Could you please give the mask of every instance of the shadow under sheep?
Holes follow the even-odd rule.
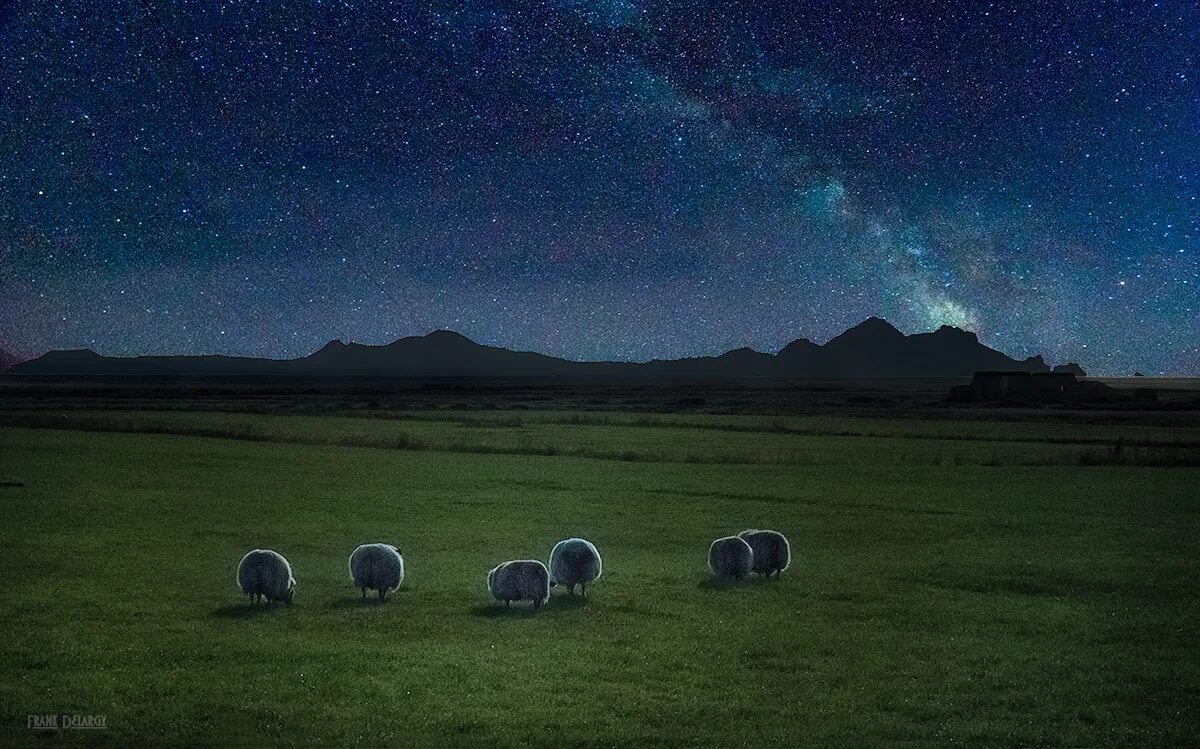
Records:
[[[254,604],[243,602],[225,605],[212,610],[212,616],[219,618],[241,620],[250,619],[283,611],[297,606],[304,607],[304,601],[291,605],[278,602],[266,602]],[[323,607],[331,609],[368,609],[400,603],[396,599],[409,593],[409,589],[401,588],[388,593],[387,598],[381,601],[377,595],[370,595],[365,598],[358,594],[336,598],[325,603]]]
[[[327,608],[346,610],[344,609],[375,608],[400,603],[398,599],[409,592],[407,588],[401,588],[388,593],[386,598],[381,600],[377,595],[370,594],[364,598],[361,593],[334,599],[327,604]]]
[[[500,601],[474,606],[470,610],[471,615],[484,618],[502,618],[506,617],[521,618],[547,612],[579,610],[587,606],[587,600],[579,596],[564,595],[556,596],[552,595],[547,603],[543,604],[540,610],[534,608],[530,602],[515,602],[510,606],[506,606]]]
[[[749,576],[740,580],[719,579],[710,577],[703,579],[697,583],[697,589],[715,591],[748,588],[770,588],[778,584],[780,578]]]
[[[246,602],[226,605],[213,610],[212,615],[218,618],[241,620],[256,618],[263,616],[276,615],[291,608],[288,604],[280,603],[265,603],[253,604]]]

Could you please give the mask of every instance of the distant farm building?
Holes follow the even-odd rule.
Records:
[[[1122,393],[1099,382],[1081,380],[1072,372],[1059,371],[1046,373],[1011,371],[982,371],[975,374],[970,384],[957,386],[951,389],[950,395],[953,400],[975,402],[1000,401],[1015,401],[1049,403],[1114,401],[1122,399]]]

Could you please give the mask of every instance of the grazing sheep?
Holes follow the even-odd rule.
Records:
[[[782,571],[787,569],[790,563],[790,547],[787,538],[781,533],[771,530],[745,530],[737,535],[750,545],[753,551],[753,572],[770,577],[773,572],[777,578]]]
[[[261,599],[268,601],[282,601],[290,605],[293,598],[295,582],[290,565],[284,557],[275,551],[266,549],[254,549],[246,554],[239,563],[237,573],[237,582],[243,594],[250,596],[251,604],[256,603]]]
[[[350,555],[348,563],[351,577],[356,587],[361,588],[364,600],[368,589],[377,590],[380,601],[385,599],[387,592],[397,589],[404,578],[404,561],[397,546],[383,543],[373,543],[358,546]]]
[[[708,560],[710,568],[715,578],[741,580],[749,574],[754,564],[754,552],[750,545],[743,539],[737,536],[731,536],[716,539],[710,546]]]
[[[502,563],[490,571],[487,578],[489,592],[496,600],[505,602],[507,607],[514,600],[532,600],[535,611],[549,599],[549,573],[544,564],[537,560],[515,560]]]
[[[586,598],[586,586],[601,577],[602,563],[597,547],[589,541],[581,538],[571,538],[558,542],[554,547],[549,559],[550,587],[560,584],[566,585],[570,594],[574,595],[575,584],[581,585],[581,595]]]

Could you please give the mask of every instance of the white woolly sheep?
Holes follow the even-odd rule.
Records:
[[[743,539],[737,536],[731,536],[716,539],[710,546],[708,558],[709,567],[715,577],[721,579],[728,579],[741,580],[749,574],[754,564],[754,553],[751,546]]]
[[[512,601],[532,600],[534,609],[538,609],[549,599],[549,575],[546,566],[538,560],[515,560],[502,563],[488,572],[487,581],[489,591],[496,600],[505,602],[507,607]]]
[[[355,586],[361,589],[364,600],[368,589],[377,590],[380,601],[385,599],[387,593],[398,588],[404,577],[404,563],[402,555],[396,546],[384,543],[372,543],[358,546],[350,555],[348,563],[350,574]]]
[[[575,584],[581,585],[581,595],[586,598],[587,585],[601,577],[602,563],[597,547],[589,541],[581,538],[569,538],[559,542],[554,546],[549,559],[550,586],[566,585],[570,594],[574,595]]]
[[[239,563],[237,573],[237,582],[243,594],[250,596],[251,603],[256,603],[261,599],[268,601],[282,601],[290,605],[293,598],[295,583],[290,564],[281,554],[269,549],[254,549],[246,554]]]
[[[771,530],[745,530],[737,535],[750,545],[753,551],[753,564],[752,571],[760,575],[770,577],[773,572],[777,578],[782,571],[787,569],[790,563],[790,547],[787,538],[781,533]]]

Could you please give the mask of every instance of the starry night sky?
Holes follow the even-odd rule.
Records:
[[[576,358],[643,359],[714,353],[745,345],[771,352],[801,335],[820,342],[873,314],[910,333],[957,324],[1011,355],[1079,360],[1091,372],[1200,374],[1200,13],[1195,0],[947,2],[723,2],[664,0],[460,0],[456,2],[112,2],[0,3],[0,345],[30,356],[51,348],[90,347],[107,354],[216,352],[281,357],[307,354],[333,337],[373,344],[450,327],[482,342]]]

